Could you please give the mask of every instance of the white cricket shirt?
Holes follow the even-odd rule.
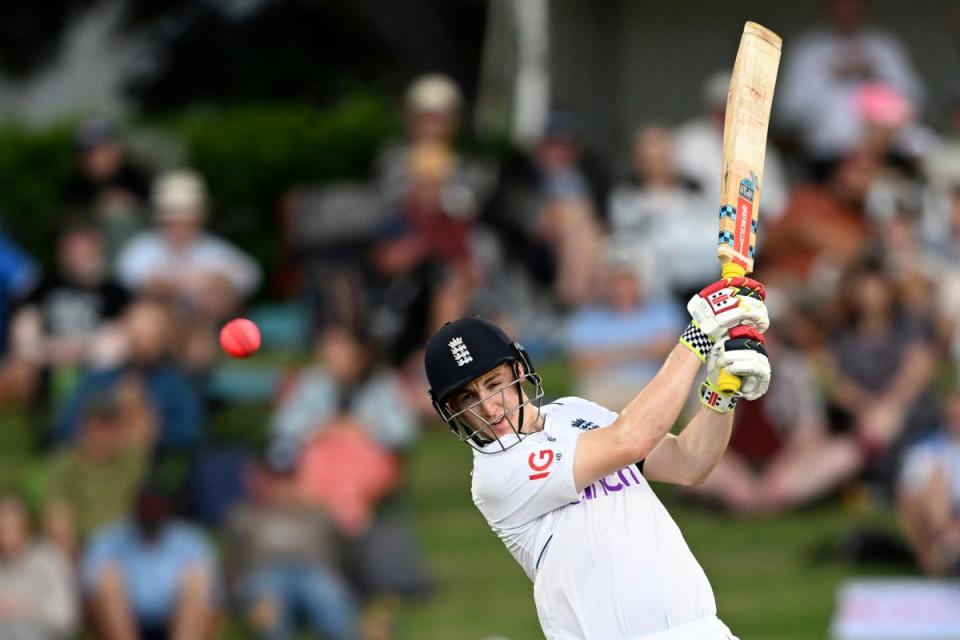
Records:
[[[546,425],[542,431],[526,436],[520,443],[503,452],[491,454],[475,452],[472,479],[472,498],[491,526],[534,583],[534,595],[540,623],[548,640],[634,640],[717,615],[715,601],[707,578],[685,542],[674,521],[635,465],[610,475],[577,492],[574,485],[573,465],[577,440],[588,429],[608,427],[618,415],[583,398],[567,397],[542,407]]]

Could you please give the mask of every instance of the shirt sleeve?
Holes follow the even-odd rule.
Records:
[[[529,437],[506,452],[489,458],[478,457],[474,468],[473,495],[475,504],[494,528],[509,528],[521,526],[549,512],[579,500],[579,495],[574,484],[573,463],[576,445],[582,432],[577,432],[564,439],[551,440],[541,437]]]

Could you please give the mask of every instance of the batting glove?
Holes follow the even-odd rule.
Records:
[[[732,328],[742,324],[750,325],[762,334],[769,326],[769,317],[764,303],[765,293],[763,285],[754,279],[745,277],[736,277],[717,281],[702,290],[691,298],[686,307],[696,327],[710,338],[711,344],[726,336]]]
[[[702,403],[718,412],[725,413],[733,410],[739,398],[754,400],[765,394],[769,386],[771,375],[771,370],[765,347],[765,340],[758,330],[744,326],[732,329],[730,338],[717,342],[712,348],[707,358],[707,380],[700,385],[699,396]],[[717,386],[717,379],[722,369],[741,378],[741,386],[739,391],[729,394],[722,393]]]

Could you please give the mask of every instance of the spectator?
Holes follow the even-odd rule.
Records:
[[[396,372],[378,362],[368,340],[355,329],[331,325],[320,334],[315,349],[315,364],[299,373],[292,386],[282,398],[271,420],[271,431],[274,439],[304,443],[330,424],[345,405],[372,437],[381,445],[392,451],[401,452],[408,450],[418,437],[418,427]]]
[[[786,52],[783,73],[778,89],[778,109],[782,114],[784,123],[795,130],[809,159],[816,163],[831,162],[854,151],[862,139],[861,122],[858,116],[854,97],[857,90],[865,84],[879,82],[889,85],[915,105],[921,105],[924,95],[922,82],[899,41],[889,34],[864,25],[864,0],[831,0],[826,3],[830,24],[797,39]]]
[[[615,188],[610,199],[611,245],[623,256],[633,256],[641,273],[658,273],[655,282],[649,282],[652,294],[659,296],[674,293],[684,302],[717,273],[715,220],[703,215],[704,211],[715,206],[715,200],[709,205],[694,192],[690,184],[683,182],[675,171],[672,159],[673,149],[669,131],[659,126],[644,126],[634,134],[631,151],[632,175],[630,181]],[[672,259],[677,255],[684,255],[684,260]]]
[[[45,520],[48,536],[72,557],[76,555],[81,543],[95,530],[119,518],[127,512],[146,473],[154,432],[153,418],[143,389],[136,379],[127,378],[108,390],[101,390],[89,398],[84,404],[76,443],[54,454],[47,467]]]
[[[930,436],[911,447],[906,453],[900,478],[897,506],[900,523],[909,544],[923,570],[930,575],[960,575],[960,392],[955,388],[946,400],[943,427]]]
[[[209,205],[206,186],[201,176],[191,171],[174,171],[162,175],[153,183],[151,201],[158,229],[138,236],[125,246],[118,259],[117,269],[120,281],[135,291],[168,294],[195,313],[220,320],[233,310],[240,301],[254,292],[261,279],[260,268],[252,259],[225,240],[202,231]]]
[[[861,152],[846,157],[833,168],[828,184],[800,186],[792,192],[783,215],[768,231],[761,243],[762,258],[758,261],[764,281],[770,284],[781,283],[782,290],[802,293],[804,288],[828,298],[840,274],[858,259],[866,250],[871,225],[865,209],[868,193],[878,171],[876,159],[867,153]]]
[[[335,523],[323,509],[305,500],[296,481],[297,455],[295,448],[279,444],[268,448],[257,470],[253,501],[234,508],[228,516],[225,536],[228,574],[244,619],[257,636],[274,639],[290,638],[293,633],[298,616],[305,619],[311,634],[325,638],[352,639],[356,637],[356,604],[342,572],[345,554]]]
[[[826,404],[819,387],[813,362],[807,352],[820,339],[819,332],[812,319],[794,309],[784,309],[773,320],[766,334],[768,354],[777,372],[765,397],[738,406],[730,443],[719,464],[703,484],[693,489],[698,494],[710,497],[732,512],[774,514],[807,504],[835,492],[862,471],[865,458],[855,437],[849,433],[833,433],[828,418]],[[776,309],[776,292],[768,291],[768,308]],[[789,306],[789,301],[782,301],[780,306]]]
[[[0,637],[12,639],[33,640],[65,639],[73,634],[77,626],[79,609],[69,561],[58,549],[33,537],[30,526],[28,510],[22,499],[12,494],[2,494],[0,498]]]
[[[337,413],[304,447],[297,478],[306,498],[328,510],[344,535],[355,538],[361,535],[370,527],[381,499],[397,489],[400,478],[399,460],[387,449],[378,444],[359,421],[347,413]],[[350,478],[350,482],[344,482],[343,478]]]
[[[380,192],[389,207],[397,207],[406,197],[411,186],[413,164],[409,155],[422,146],[437,146],[451,153],[459,129],[462,100],[460,90],[450,78],[441,74],[428,74],[416,78],[408,88],[405,99],[406,136],[404,141],[389,146],[380,153],[376,161],[377,183]],[[489,189],[491,178],[489,169],[474,159],[457,156],[443,187],[443,198],[449,210],[457,217],[470,217],[478,210],[481,200]]]
[[[576,305],[589,300],[594,284],[594,276],[601,253],[607,187],[603,172],[581,149],[578,130],[572,112],[556,109],[550,116],[541,138],[530,151],[510,159],[503,169],[495,195],[487,210],[486,221],[497,233],[512,258],[522,265],[537,284],[550,289],[556,301],[563,305]]]
[[[372,261],[375,279],[373,327],[377,337],[390,345],[391,359],[398,364],[419,348],[433,329],[467,311],[472,291],[483,279],[473,252],[475,227],[469,216],[451,211],[443,197],[443,189],[449,178],[455,158],[449,150],[439,145],[424,143],[411,150],[407,157],[411,163],[409,188],[398,209],[385,226],[383,235],[373,248]]]
[[[703,84],[701,96],[704,110],[700,116],[680,126],[673,134],[673,161],[677,174],[693,183],[705,206],[714,206],[721,191],[721,167],[726,105],[731,69],[724,69],[711,74]],[[787,187],[785,171],[778,150],[769,143],[766,148],[763,172],[761,205],[762,209],[761,222],[776,220],[782,212],[787,200]]]
[[[599,399],[595,400],[615,410],[622,409],[657,372],[663,359],[672,348],[678,331],[682,331],[685,318],[681,308],[669,299],[648,297],[645,285],[632,264],[619,262],[615,258],[609,260],[602,301],[574,310],[567,319],[565,346],[573,362],[575,394]]]
[[[35,391],[35,378],[30,363],[9,357],[7,345],[8,323],[11,308],[17,300],[28,292],[35,283],[38,276],[38,270],[32,259],[28,256],[0,229],[0,406],[9,404],[24,405],[30,401]]]
[[[167,303],[155,299],[143,298],[132,303],[125,313],[122,324],[127,346],[125,357],[120,365],[86,374],[60,409],[54,426],[54,437],[59,443],[68,442],[75,436],[84,399],[99,391],[112,389],[122,382],[130,380],[143,386],[157,426],[157,444],[162,452],[190,448],[198,443],[202,435],[206,419],[206,411],[200,391],[177,364],[171,360],[172,344],[176,333],[176,323]]]
[[[224,239],[203,231],[209,206],[206,186],[201,176],[191,171],[173,171],[162,175],[154,181],[151,196],[154,218],[159,228],[135,237],[123,249],[117,261],[118,276],[123,283],[134,291],[173,298],[177,313],[182,318],[181,336],[176,345],[175,357],[189,372],[203,374],[215,363],[219,355],[216,343],[216,333],[220,323],[236,310],[240,303],[255,291],[261,280],[260,267],[247,255]]]
[[[86,548],[81,568],[83,589],[88,602],[91,620],[99,637],[155,639],[199,639],[213,636],[217,573],[214,552],[201,531],[175,518],[173,500],[167,493],[153,488],[145,488],[136,499],[133,517],[109,525],[96,532]]]
[[[30,362],[39,367],[47,383],[51,373],[70,379],[87,365],[108,363],[115,354],[118,330],[115,324],[130,299],[127,291],[109,276],[101,233],[92,223],[79,219],[68,222],[61,230],[57,245],[58,272],[44,277],[20,303],[12,320],[11,334],[13,350],[21,361]],[[60,392],[69,391],[69,385]]]
[[[828,352],[823,359],[826,391],[836,427],[854,434],[868,459],[868,470],[880,489],[888,489],[897,453],[904,442],[914,438],[936,421],[936,405],[931,386],[936,358],[932,348],[930,318],[915,315],[913,310],[903,306],[895,285],[879,266],[865,261],[852,269],[840,287],[838,309],[840,324],[833,331]]]
[[[143,228],[143,211],[146,206],[149,184],[149,175],[131,160],[116,123],[100,118],[94,118],[85,122],[76,130],[74,139],[77,156],[74,172],[68,185],[65,200],[69,207],[93,216],[106,238],[106,252],[111,264],[119,249],[130,237]]]
[[[924,170],[927,185],[921,210],[921,218],[915,231],[920,237],[920,259],[927,265],[934,276],[935,294],[932,298],[937,310],[939,342],[952,357],[955,364],[960,362],[960,285],[960,199],[960,99],[958,97],[955,116],[958,129],[953,135],[953,139],[935,153],[925,159]]]

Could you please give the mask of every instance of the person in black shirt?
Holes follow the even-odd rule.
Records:
[[[130,297],[126,289],[112,279],[107,268],[102,235],[94,224],[85,220],[72,220],[64,227],[58,240],[57,251],[58,271],[43,276],[36,286],[17,304],[11,323],[11,347],[16,357],[34,365],[45,381],[50,373],[66,373],[68,378],[80,368],[92,363],[109,365],[116,336],[113,322],[124,310]]]

